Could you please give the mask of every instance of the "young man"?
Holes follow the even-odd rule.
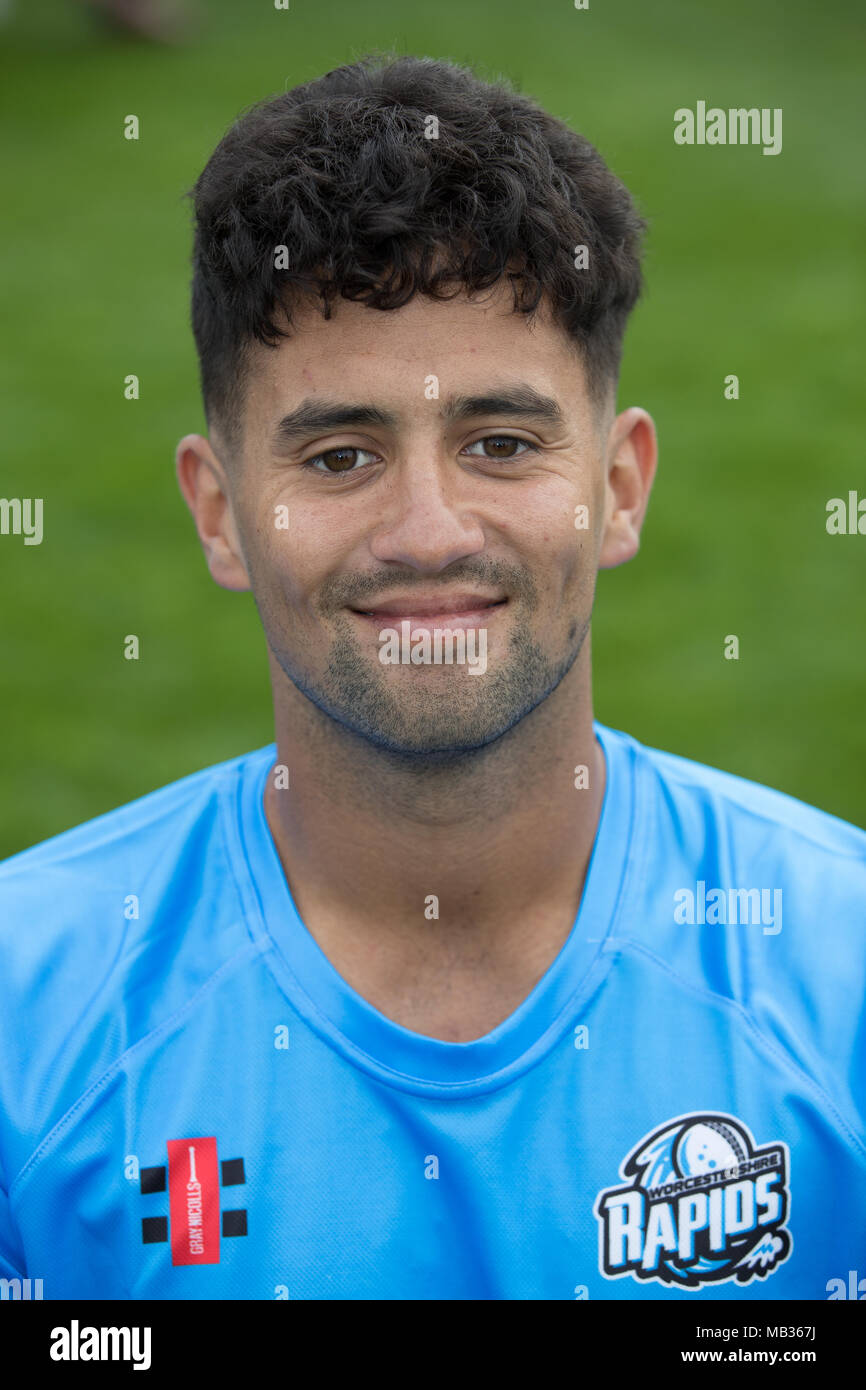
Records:
[[[44,1296],[173,1299],[553,1299],[824,1298],[866,1268],[866,1084],[862,1024],[866,835],[772,790],[655,750],[592,720],[589,626],[597,571],[634,557],[656,465],[655,429],[645,410],[614,408],[622,332],[640,288],[640,221],[626,192],[587,142],[523,98],[445,63],[406,58],[346,66],[249,111],[225,136],[196,184],[193,317],[210,438],[188,434],[177,449],[178,477],[216,583],[254,593],[269,648],[277,743],[198,773],[7,861],[0,878],[2,997],[0,1020],[0,1273],[44,1280]]]

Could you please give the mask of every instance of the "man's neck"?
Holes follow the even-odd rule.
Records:
[[[264,802],[268,822],[301,918],[333,966],[359,994],[387,1016],[413,1030],[451,1041],[467,1041],[490,1031],[520,1005],[560,951],[576,916],[599,819],[605,784],[605,759],[593,733],[587,650],[552,695],[497,742],[449,767],[407,770],[331,721],[292,687],[276,697],[278,763],[289,768],[289,788],[279,789],[271,775]],[[588,786],[576,787],[575,768],[586,767]]]

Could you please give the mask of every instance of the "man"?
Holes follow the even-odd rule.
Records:
[[[0,1273],[44,1280],[45,1298],[550,1299],[824,1298],[852,1269],[866,1275],[866,1094],[862,1024],[866,835],[776,792],[642,745],[592,720],[589,626],[597,571],[634,557],[656,465],[655,428],[643,409],[614,409],[622,330],[639,292],[641,218],[589,143],[522,97],[445,63],[406,58],[355,63],[252,109],[225,136],[196,184],[193,319],[209,433],[180,440],[176,467],[214,580],[226,589],[253,591],[268,643],[277,743],[196,774],[7,861],[0,882],[3,1000],[0,1055]]]

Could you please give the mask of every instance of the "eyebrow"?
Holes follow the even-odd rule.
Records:
[[[326,402],[308,399],[280,419],[274,432],[273,447],[277,454],[289,452],[301,439],[352,427],[372,425],[393,429],[399,424],[399,416],[394,412],[372,404],[354,404],[336,401]],[[564,425],[564,416],[556,400],[542,394],[528,385],[519,385],[477,395],[456,395],[443,400],[439,412],[446,423],[453,424],[481,415],[495,415],[511,419],[531,418],[553,426]]]

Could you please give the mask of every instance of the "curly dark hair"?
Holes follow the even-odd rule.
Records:
[[[428,58],[372,54],[251,107],[229,128],[188,195],[194,202],[192,317],[206,415],[230,447],[238,445],[249,362],[247,347],[254,340],[274,348],[292,325],[292,310],[303,296],[315,296],[326,319],[337,295],[383,311],[400,307],[418,293],[440,299],[485,290],[506,276],[512,285],[514,310],[532,315],[543,299],[581,354],[591,391],[597,400],[616,382],[626,320],[641,291],[640,246],[644,223],[625,188],[586,139],[502,82],[486,83],[467,68]],[[588,267],[575,269],[575,247],[588,247]],[[275,268],[276,247],[288,248],[288,269]],[[275,322],[278,305],[284,310],[286,329]]]

